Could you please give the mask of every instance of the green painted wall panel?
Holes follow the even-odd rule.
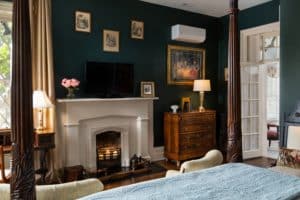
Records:
[[[155,146],[163,145],[163,112],[168,111],[171,104],[179,104],[181,96],[192,96],[192,106],[197,109],[198,103],[198,94],[192,92],[192,87],[188,86],[173,86],[167,85],[166,76],[167,63],[166,58],[168,44],[201,47],[206,49],[206,77],[212,80],[212,92],[206,93],[206,99],[207,107],[213,109],[217,109],[217,100],[218,86],[217,82],[218,64],[218,27],[219,23],[217,18],[181,11],[165,7],[149,4],[135,0],[75,0],[69,1],[53,0],[53,33],[56,92],[57,98],[65,97],[66,92],[60,84],[61,79],[65,77],[75,77],[82,81],[84,77],[84,66],[87,60],[97,61],[133,63],[135,66],[135,90],[136,96],[139,96],[139,85],[140,81],[155,81],[156,85],[156,95],[161,99],[155,103],[154,110],[154,118]],[[186,43],[182,43],[171,41],[171,26],[175,24],[182,24],[201,27],[207,29],[207,39],[202,45],[193,45]],[[120,31],[120,53],[108,53],[102,51],[102,29],[110,29]],[[89,11],[92,15],[92,32],[89,34],[74,31],[74,14],[76,10]],[[144,21],[145,25],[145,40],[134,40],[130,38],[130,20],[133,19]],[[83,96],[83,88],[80,88],[78,95]]]
[[[300,75],[300,41],[299,37],[300,29],[299,22],[300,18],[300,14],[299,10],[300,6],[300,0],[281,0],[280,6],[281,36],[281,73],[281,85],[281,109],[280,107],[281,115],[282,120],[284,115],[290,113],[295,107],[297,102],[300,101],[299,83]]]

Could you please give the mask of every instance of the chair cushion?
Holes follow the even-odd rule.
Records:
[[[278,140],[278,133],[276,129],[276,131],[270,130],[267,132],[267,139],[272,140]]]
[[[278,160],[277,162],[277,166],[283,166],[293,168],[300,169],[300,150],[293,149],[281,148],[279,154]]]

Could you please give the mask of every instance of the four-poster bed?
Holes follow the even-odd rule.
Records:
[[[196,198],[209,199],[256,199],[264,195],[265,199],[276,197],[280,199],[290,199],[300,195],[300,178],[285,176],[265,169],[261,169],[241,164],[227,164],[218,167],[196,172],[186,174],[174,177],[161,179],[120,188],[96,194],[86,199],[186,199]],[[31,79],[30,33],[29,26],[28,0],[14,0],[13,37],[13,47],[12,101],[12,131],[13,153],[13,161],[11,187],[11,199],[36,199],[35,190],[33,156],[32,88]],[[238,0],[230,0],[230,7],[229,18],[230,18],[228,62],[229,71],[228,92],[228,135],[227,158],[227,162],[242,162],[242,156],[241,129],[240,86],[239,47],[237,19],[238,11]]]

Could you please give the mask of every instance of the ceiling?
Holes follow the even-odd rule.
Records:
[[[175,8],[192,12],[199,13],[207,15],[216,17],[220,17],[226,15],[229,7],[229,0],[140,0],[146,2],[165,6]],[[240,10],[241,10],[255,6],[266,2],[271,1],[272,0],[240,0],[239,2],[239,6]]]

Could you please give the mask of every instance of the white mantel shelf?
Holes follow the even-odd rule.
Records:
[[[143,98],[145,97],[134,97],[130,98],[76,98],[70,99],[66,98],[62,99],[57,99],[57,102],[60,103],[64,103],[81,102],[96,102],[100,101],[104,102],[121,101],[131,101],[148,100],[159,100],[159,97]]]

